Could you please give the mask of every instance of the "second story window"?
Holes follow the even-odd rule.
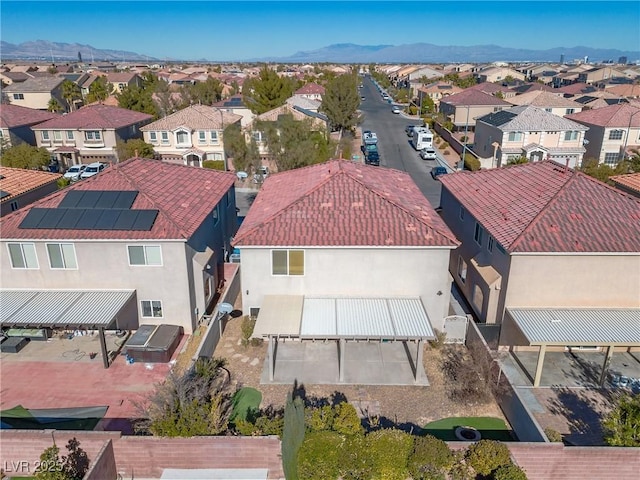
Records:
[[[564,114],[572,114],[576,111],[575,110],[574,108],[567,108],[565,112],[567,112]]]
[[[620,129],[616,129],[618,130],[611,130],[609,136],[609,140],[621,140],[623,137],[624,131]]]
[[[214,130],[213,130],[211,131],[210,132],[210,139],[211,143],[218,143],[218,132]]]
[[[272,250],[272,275],[297,276],[304,275],[304,264],[305,262],[303,250]]]
[[[91,141],[96,142],[101,141],[101,132],[99,131],[85,131],[85,140],[91,142]]]
[[[14,93],[13,95],[13,99],[16,100],[24,100],[24,94],[20,93]]]
[[[488,237],[487,250],[490,252],[494,251],[493,250],[494,242],[494,238],[491,236]]]
[[[61,142],[62,140],[62,132],[60,131],[53,131],[53,136],[54,142]]]
[[[258,131],[252,132],[253,138],[256,142],[261,142],[262,140],[262,132]]]
[[[190,145],[189,134],[189,133],[183,130],[181,130],[176,132],[175,136],[176,140],[176,144],[177,146],[181,146]]]
[[[47,244],[47,248],[49,259],[51,269],[77,269],[77,263],[74,245],[70,243],[56,243],[54,244]]]
[[[74,132],[70,130],[67,130],[66,132],[66,136],[67,140],[73,141],[74,139]]]
[[[162,262],[161,247],[158,245],[138,245],[134,246],[128,246],[129,265],[134,266],[162,266]]]
[[[39,267],[34,243],[9,243],[7,244],[11,261],[12,268],[17,269],[38,269]]]
[[[478,245],[482,246],[482,245],[484,230],[480,224],[476,222],[475,227],[474,235],[474,239]]]
[[[564,140],[567,141],[577,140],[579,132],[577,131],[566,131],[565,133]]]
[[[41,135],[42,141],[47,142],[51,141],[50,140],[49,131],[41,131]]]
[[[162,139],[162,144],[164,145],[168,145],[169,143],[169,133],[167,132],[163,132],[159,135]]]
[[[206,144],[206,132],[204,131],[198,131],[198,143],[201,144]]]
[[[522,132],[509,132],[508,135],[508,141],[512,142],[513,141],[522,141],[522,136],[523,136]]]
[[[156,142],[157,144],[157,132],[149,132],[149,134],[150,142],[155,144]]]
[[[459,212],[459,218],[462,222],[464,219],[465,215],[465,211],[464,207],[461,206]]]

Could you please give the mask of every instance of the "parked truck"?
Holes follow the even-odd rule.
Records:
[[[412,138],[412,145],[418,152],[424,149],[433,147],[433,134],[428,127],[417,127],[413,129]]]

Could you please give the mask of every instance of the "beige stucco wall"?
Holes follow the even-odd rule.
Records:
[[[39,110],[47,110],[49,102],[53,95],[49,92],[23,92],[24,99],[15,99],[13,93],[14,92],[7,92],[6,94],[11,104]],[[67,104],[60,98],[58,98],[59,104],[63,106]]]
[[[272,276],[271,271],[271,248],[241,248],[241,277],[244,312],[249,312],[251,308],[259,308],[265,295],[349,296],[373,297],[420,296],[433,327],[442,330],[443,318],[448,315],[451,281],[448,271],[449,249],[370,249],[345,248],[305,248],[305,276]]]
[[[564,255],[512,255],[507,291],[505,299],[506,307],[603,307],[640,308],[640,254],[628,255]]]
[[[182,144],[178,146],[176,140],[176,132],[181,129],[177,129],[173,131],[168,131],[169,143],[162,143],[161,134],[160,130],[156,131],[156,142],[151,142],[151,132],[147,131],[143,131],[143,138],[145,142],[152,145],[156,153],[163,155],[181,155],[190,149],[195,148],[202,151],[206,154],[216,154],[220,156],[220,160],[224,160],[223,131],[215,129],[206,130],[206,143],[199,143],[199,130],[190,130],[190,143],[186,145]],[[212,130],[217,131],[217,142],[211,142],[209,131]],[[201,160],[206,160],[206,157]]]
[[[148,241],[142,242],[112,241],[76,241],[52,242],[34,241],[39,265],[39,269],[16,269],[12,268],[8,252],[7,241],[3,239],[0,249],[0,279],[2,288],[23,289],[135,289],[137,293],[139,323],[144,324],[173,324],[183,326],[185,333],[191,333],[194,306],[190,298],[188,273],[184,242],[168,242]],[[74,270],[54,270],[50,268],[46,243],[74,243],[78,268]],[[127,245],[161,245],[163,266],[130,266]],[[141,300],[162,300],[163,318],[143,318],[140,304]]]

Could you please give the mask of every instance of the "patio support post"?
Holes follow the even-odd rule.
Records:
[[[275,362],[274,353],[274,337],[270,335],[269,334],[268,345],[268,354],[269,376],[269,380],[272,381],[274,380],[274,366]]]
[[[110,365],[108,355],[106,344],[104,327],[100,327],[99,330],[99,338],[101,349],[102,356],[103,360],[103,365],[105,369],[109,368]]]
[[[417,352],[415,368],[415,372],[414,379],[415,383],[417,383],[419,379],[420,366],[422,365],[423,357],[423,341],[421,338],[417,343],[418,347],[417,348]]]
[[[614,349],[614,345],[609,345],[611,346],[608,346],[603,365],[599,383],[600,386],[604,386],[606,379],[607,374],[610,364]]]
[[[540,381],[542,373],[546,348],[546,343],[540,346],[536,367],[533,387],[537,387],[540,385]]]
[[[344,370],[346,341],[345,339],[340,339],[338,343],[339,355],[339,381],[342,382],[344,381]]]

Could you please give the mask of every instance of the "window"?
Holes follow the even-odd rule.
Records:
[[[460,255],[458,262],[458,270],[457,272],[458,276],[462,282],[463,283],[467,282],[466,281],[467,275],[467,265],[463,258]]]
[[[53,138],[55,142],[61,142],[62,140],[62,132],[60,131],[53,131]]]
[[[38,269],[39,267],[34,243],[7,243],[12,266],[15,269]]]
[[[161,246],[151,246],[145,245],[143,246],[128,246],[129,262],[130,266],[162,266]]]
[[[47,131],[42,131],[41,134],[42,140],[47,142],[50,141],[49,132]]]
[[[459,212],[459,218],[460,220],[464,220],[465,212],[464,206],[463,208],[461,205]]]
[[[85,131],[85,140],[90,141],[100,141],[101,139],[101,132],[99,131]]]
[[[198,131],[198,142],[201,144],[206,144],[206,132],[204,131]]]
[[[564,140],[568,141],[573,140],[577,140],[579,132],[577,131],[566,131],[565,134]]]
[[[70,243],[57,243],[55,244],[47,244],[47,248],[49,259],[51,269],[77,269],[77,264],[74,245]]]
[[[11,211],[15,211],[19,208],[19,204],[18,201],[12,201],[10,204]]]
[[[16,100],[22,100],[24,99],[24,95],[21,93],[14,93],[13,95],[13,99]]]
[[[212,212],[212,216],[214,221],[214,225],[215,227],[218,223],[219,219],[219,205],[216,205]]]
[[[479,223],[476,222],[475,227],[474,235],[474,239],[478,245],[482,245],[483,236],[484,230]]]
[[[564,114],[572,114],[576,111],[575,110],[574,108],[567,108],[565,112],[567,112]]]
[[[605,164],[610,165],[616,165],[619,161],[619,157],[620,157],[619,153],[615,152],[616,153],[605,153],[604,162]]]
[[[164,131],[166,132],[161,132],[161,143],[164,144],[169,144],[168,132]]]
[[[508,137],[508,141],[521,141],[522,139],[522,132],[509,132]]]
[[[262,132],[258,131],[254,131],[252,135],[253,135],[253,139],[257,142],[261,142],[262,140]]]
[[[272,275],[289,275],[293,276],[304,275],[304,250],[272,250]]]
[[[142,300],[141,303],[142,313],[142,317],[155,318],[162,318],[163,316],[162,306],[162,302],[158,300]]]
[[[552,113],[552,108],[545,108],[545,111],[549,113]]]
[[[491,236],[488,237],[487,250],[490,252],[494,251],[493,250],[494,242],[494,238]]]
[[[624,130],[611,130],[609,136],[609,140],[621,140],[623,137]]]
[[[218,132],[216,131],[210,131],[210,142],[213,143],[218,143]]]
[[[66,136],[67,140],[74,140],[74,132],[70,130],[67,130],[66,132]]]
[[[179,145],[188,145],[190,144],[188,132],[182,130],[176,132],[176,144]]]
[[[149,136],[151,144],[152,143],[157,143],[157,132],[151,131],[153,132],[149,132]]]

